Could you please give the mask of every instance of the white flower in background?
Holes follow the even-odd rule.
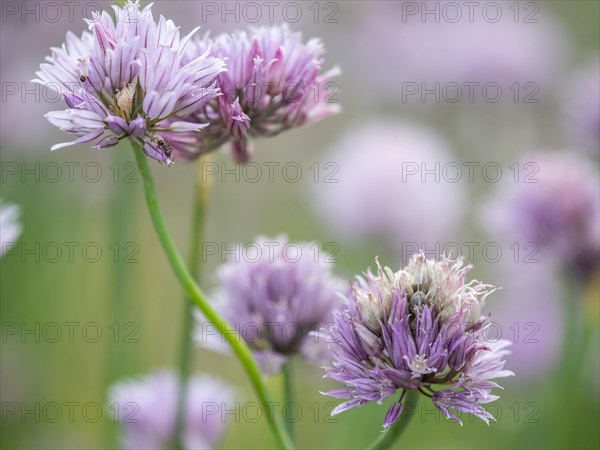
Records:
[[[0,256],[4,254],[4,252],[12,247],[22,232],[22,226],[19,221],[20,209],[18,205],[9,203],[2,203],[0,200]]]

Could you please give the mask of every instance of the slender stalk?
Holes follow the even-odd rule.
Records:
[[[131,275],[125,263],[126,258],[123,250],[127,240],[132,235],[135,228],[135,200],[133,186],[122,179],[124,172],[124,166],[121,158],[117,158],[111,169],[115,167],[115,176],[111,201],[110,220],[110,234],[111,240],[110,245],[114,252],[115,259],[111,273],[112,282],[111,303],[111,325],[116,327],[115,349],[112,360],[112,364],[109,370],[109,381],[113,381],[131,368],[131,360],[125,349],[121,337],[121,331],[124,325],[128,321],[129,305],[129,299],[128,282]]]
[[[240,337],[236,330],[223,319],[209,303],[205,295],[194,280],[178,252],[166,224],[161,210],[159,206],[156,190],[146,156],[138,144],[133,142],[134,152],[143,182],[143,186],[147,204],[156,232],[172,269],[180,284],[194,304],[198,306],[208,321],[210,321],[229,344],[240,361],[261,401],[264,411],[269,419],[269,424],[279,446],[286,449],[294,449],[293,444],[280,418],[276,416],[270,418],[271,412],[269,406],[272,402],[270,396],[260,372],[248,346]]]
[[[287,410],[287,405],[291,404],[294,400],[293,383],[294,382],[293,367],[292,357],[291,356],[283,367],[282,376],[283,374],[283,388],[284,410]],[[291,439],[294,440],[294,426],[293,422],[286,417],[284,417],[286,423],[286,427]]]
[[[584,381],[582,377],[582,369],[584,365],[585,332],[586,320],[584,308],[584,291],[581,281],[572,275],[566,274],[563,283],[563,301],[565,329],[564,333],[562,355],[559,361],[560,365],[557,371],[556,382],[553,390],[559,395],[554,395],[555,421],[554,432],[558,434],[552,441],[568,448],[572,438],[571,432],[562,426],[562,415],[566,407],[577,407],[574,403],[579,400],[580,388]]]
[[[369,446],[369,450],[374,450],[387,449],[397,440],[407,427],[411,419],[417,411],[417,405],[419,397],[419,392],[412,390],[408,391],[405,391],[405,399],[399,401],[404,401],[404,410],[398,421],[387,430],[381,433],[381,435]],[[407,408],[407,405],[412,406]]]
[[[106,370],[105,374],[106,378],[105,383],[108,386],[121,376],[130,372],[132,367],[131,355],[127,351],[127,345],[123,343],[122,334],[123,327],[129,320],[129,281],[131,274],[123,260],[123,252],[125,242],[129,238],[135,227],[134,218],[135,199],[133,186],[123,182],[123,159],[117,151],[113,165],[115,176],[112,181],[112,185],[109,220],[110,248],[114,251],[115,259],[112,264],[110,273],[111,283],[111,301],[107,303],[109,326],[114,333],[114,339],[108,339]],[[110,448],[115,445],[114,439],[115,423],[108,423],[107,430]]]
[[[174,441],[176,448],[183,448],[183,440],[185,428],[185,415],[188,383],[191,360],[192,339],[194,319],[193,312],[195,307],[190,298],[186,296],[183,311],[180,347],[179,372],[179,389],[176,419],[174,431]],[[201,266],[200,261],[204,230],[209,187],[208,183],[202,183],[202,160],[200,158],[196,181],[196,189],[193,196],[192,221],[190,231],[190,251],[188,267],[190,273],[199,284],[201,280]]]

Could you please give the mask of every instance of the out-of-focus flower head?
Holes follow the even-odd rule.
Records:
[[[521,10],[517,22],[513,14],[502,7],[498,18],[496,8],[485,8],[475,5],[470,13],[467,7],[458,5],[460,17],[456,18],[456,8],[436,0],[417,2],[382,2],[367,4],[360,30],[355,35],[365,57],[360,59],[358,68],[370,82],[370,94],[384,95],[386,99],[398,100],[409,88],[404,83],[413,83],[419,90],[417,94],[411,95],[407,98],[420,101],[422,91],[434,89],[434,83],[456,83],[461,86],[463,102],[468,97],[469,87],[463,83],[474,83],[472,88],[479,94],[486,83],[499,83],[504,93],[504,98],[513,98],[505,94],[518,82],[520,92],[532,92],[535,86],[541,89],[553,82],[562,68],[567,52],[566,34],[558,22],[548,14]],[[371,70],[385,65],[386,70]],[[533,87],[525,88],[525,83],[533,83]]]
[[[523,175],[517,184],[512,178],[507,178],[487,202],[482,213],[483,223],[491,233],[503,240],[515,242],[522,246],[532,242],[540,251],[540,257],[550,258],[560,263],[571,273],[584,276],[599,265],[600,257],[600,188],[598,180],[599,174],[588,160],[574,152],[563,151],[561,152],[539,152],[525,155],[518,164]]]
[[[0,200],[0,257],[8,250],[12,248],[20,235],[22,231],[22,226],[19,221],[20,209],[18,205],[9,203],[5,203]]]
[[[64,111],[52,111],[46,116],[52,124],[71,134],[79,136],[75,141],[54,145],[51,150],[85,142],[96,141],[95,148],[106,148],[116,145],[121,139],[128,138],[140,144],[147,155],[162,162],[170,163],[173,150],[183,146],[198,146],[200,131],[207,124],[188,120],[192,114],[220,95],[215,77],[224,70],[224,62],[205,53],[183,63],[183,54],[190,39],[197,29],[181,39],[179,30],[173,22],[162,17],[155,23],[150,4],[140,11],[139,1],[130,1],[121,8],[113,4],[115,18],[106,12],[96,13],[88,21],[90,32],[85,32],[79,37],[69,31],[61,48],[52,48],[52,55],[47,58],[47,63],[41,64],[36,81],[63,96],[68,108]]]
[[[496,296],[498,300],[495,304],[494,313],[492,318],[493,324],[490,328],[489,336],[503,336],[512,340],[511,355],[507,357],[507,363],[519,376],[517,380],[535,382],[539,379],[539,371],[552,370],[560,357],[564,338],[564,320],[563,307],[560,303],[561,292],[559,279],[556,275],[556,263],[542,257],[533,246],[525,244],[519,255],[520,261],[515,262],[514,255],[506,256],[494,266],[493,276],[504,287]],[[514,242],[505,242],[501,248],[514,248]]]
[[[473,414],[487,422],[494,418],[481,406],[498,398],[490,392],[499,385],[492,379],[514,375],[504,368],[503,358],[508,352],[509,340],[489,340],[486,335],[488,317],[482,316],[480,311],[485,299],[496,288],[474,280],[465,284],[465,277],[471,266],[463,266],[461,261],[451,261],[445,258],[440,261],[427,260],[422,252],[413,256],[406,268],[395,272],[377,263],[377,274],[368,272],[364,278],[359,276],[351,294],[347,296],[344,310],[335,314],[334,326],[329,333],[334,360],[333,365],[326,369],[326,376],[342,383],[345,387],[332,390],[325,395],[349,400],[335,408],[331,415],[374,401],[378,403],[402,390],[398,401],[389,408],[383,426],[387,428],[397,421],[403,411],[402,401],[407,390],[417,390],[431,398],[436,407],[446,416],[462,423],[459,416],[451,410]]]
[[[437,242],[441,245],[453,236],[463,215],[466,197],[465,185],[448,181],[455,173],[455,167],[459,165],[443,139],[427,128],[408,124],[381,121],[363,125],[346,133],[323,158],[323,164],[335,164],[338,169],[335,175],[335,182],[319,184],[314,190],[316,208],[319,214],[336,233],[349,242],[376,238],[382,239],[394,249],[399,256],[411,247],[410,256],[403,255],[404,261],[420,248],[433,248]]]
[[[171,448],[175,425],[179,387],[179,381],[177,375],[171,371],[163,370],[135,379],[120,380],[109,388],[109,404],[117,408],[119,421],[122,425],[122,446],[128,450],[165,449]],[[197,375],[188,379],[184,432],[184,445],[186,449],[207,449],[216,448],[223,437],[227,425],[221,418],[221,414],[206,414],[207,409],[220,411],[227,407],[231,408],[234,401],[234,391],[224,383],[208,376]]]
[[[213,39],[206,35],[204,39],[193,44],[187,52],[188,57],[192,58],[209,51],[212,56],[225,59],[228,70],[219,75],[219,84],[223,94],[216,102],[212,102],[198,115],[200,121],[212,123],[203,134],[202,146],[195,148],[186,148],[188,153],[183,155],[191,158],[218,147],[229,141],[232,155],[238,162],[248,161],[252,154],[249,136],[274,136],[283,131],[316,122],[339,111],[337,101],[329,98],[336,88],[330,81],[341,72],[337,67],[322,73],[324,47],[319,39],[312,39],[305,43],[300,32],[292,32],[286,24],[279,26],[252,28],[247,32],[242,31],[231,34],[222,34]]]
[[[324,256],[315,243],[295,243],[282,236],[272,239],[259,237],[243,256],[224,264],[218,271],[219,288],[215,295],[217,308],[250,346],[264,373],[270,375],[277,373],[290,356],[299,353],[307,360],[321,361],[326,351],[323,339],[318,333],[319,329],[330,320],[331,313],[339,302],[337,291],[344,287],[343,283],[331,274],[331,263],[326,262]],[[221,351],[223,341],[211,340],[203,324],[203,318],[199,316],[196,339],[200,345],[206,344]]]
[[[600,158],[600,59],[596,59],[586,67],[581,69],[568,80],[563,97],[564,113],[568,131],[575,142],[591,152],[596,158]]]

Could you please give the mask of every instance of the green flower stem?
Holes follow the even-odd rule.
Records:
[[[132,356],[127,350],[127,345],[123,344],[122,337],[123,326],[129,322],[130,298],[129,283],[131,275],[128,265],[123,263],[122,245],[134,231],[135,227],[135,196],[132,184],[124,183],[120,176],[120,171],[116,171],[119,176],[113,180],[110,205],[109,224],[110,246],[116,245],[116,259],[111,267],[111,302],[107,303],[108,307],[108,318],[111,328],[115,326],[115,340],[108,340],[106,371],[106,378],[105,382],[107,386],[123,375],[128,374],[135,366]],[[108,445],[109,449],[117,444],[113,441],[116,427],[114,422],[107,422]],[[119,168],[123,163],[122,153],[117,152],[112,166]]]
[[[212,323],[229,344],[244,368],[262,404],[264,411],[269,419],[269,424],[279,446],[286,449],[294,449],[293,444],[279,416],[269,417],[270,413],[269,404],[272,404],[270,396],[260,372],[248,346],[240,337],[236,330],[225,321],[213,308],[187,269],[185,264],[178,252],[168,229],[159,205],[156,191],[152,176],[146,156],[138,144],[133,143],[135,156],[143,182],[143,186],[147,204],[156,232],[173,271],[187,295],[202,312],[208,321]]]
[[[403,400],[405,407],[403,413],[396,423],[392,425],[389,429],[381,433],[381,435],[367,448],[370,450],[377,450],[388,449],[397,440],[407,427],[411,419],[417,411],[417,406],[420,395],[418,391],[411,390],[407,392],[404,400]],[[412,406],[407,409],[406,405]]]
[[[583,306],[584,296],[584,292],[580,282],[572,277],[566,276],[564,283],[563,302],[565,323],[565,327],[561,360],[559,372],[561,376],[558,377],[562,389],[566,395],[567,400],[574,391],[567,389],[563,387],[573,384],[578,384],[580,381],[581,357],[580,353],[582,344],[582,332],[585,321]],[[565,399],[561,399],[562,403]],[[565,406],[563,404],[558,407]]]
[[[292,357],[291,356],[285,364],[284,364],[282,373],[283,377],[284,410],[287,410],[287,405],[292,403],[294,401],[293,382],[294,381]],[[285,417],[286,427],[292,441],[294,440],[294,424]]]
[[[582,385],[585,385],[584,373],[586,351],[588,338],[588,326],[589,320],[585,316],[584,303],[585,292],[582,280],[578,279],[572,275],[566,275],[563,284],[563,301],[565,324],[563,343],[562,356],[559,361],[560,365],[557,371],[554,388],[555,413],[554,414],[555,424],[553,428],[554,432],[552,445],[569,447],[573,438],[572,433],[563,426],[563,419],[564,411],[569,408],[577,408],[580,400]]]
[[[188,383],[191,360],[192,341],[194,318],[193,313],[195,306],[191,299],[186,296],[183,311],[180,347],[179,372],[179,387],[176,420],[174,430],[174,442],[176,448],[184,448],[185,417]],[[196,189],[193,196],[192,221],[190,231],[190,251],[188,267],[190,273],[199,284],[201,280],[201,267],[200,263],[205,221],[209,190],[208,183],[202,183],[202,164],[200,159],[196,182]]]

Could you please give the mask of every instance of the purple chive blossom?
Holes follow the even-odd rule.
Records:
[[[166,449],[171,448],[175,425],[179,384],[177,376],[171,371],[163,370],[138,379],[130,379],[117,382],[109,389],[109,406],[116,411],[117,419],[122,425],[122,445],[127,450]],[[207,376],[194,376],[189,381],[187,389],[187,410],[185,416],[184,449],[204,449],[217,448],[226,430],[226,424],[222,419],[222,412],[233,408],[234,394],[231,388],[220,381]]]
[[[480,314],[486,297],[496,288],[474,280],[465,284],[465,277],[471,266],[463,266],[461,261],[427,260],[422,252],[413,256],[407,267],[395,273],[387,267],[383,268],[377,262],[377,274],[367,273],[365,277],[358,277],[342,311],[335,313],[334,324],[329,333],[334,362],[326,371],[326,376],[346,385],[325,394],[333,397],[351,399],[333,409],[332,415],[374,400],[378,403],[402,390],[417,390],[429,397],[443,414],[461,423],[459,416],[451,410],[471,413],[488,423],[493,417],[481,406],[496,399],[491,393],[492,388],[499,387],[492,379],[514,374],[504,369],[503,357],[510,352],[505,349],[511,343],[505,340],[493,341],[485,337],[489,318]],[[390,426],[401,416],[402,408],[397,402],[390,407],[384,422],[385,429]]]
[[[137,2],[127,2],[123,8],[113,5],[115,20],[107,12],[95,13],[87,21],[90,30],[78,37],[69,31],[61,48],[52,48],[53,55],[46,58],[48,63],[42,64],[35,80],[62,95],[69,109],[49,112],[46,116],[52,124],[71,134],[79,136],[75,141],[54,145],[51,150],[95,140],[95,148],[112,147],[125,137],[140,144],[148,156],[169,164],[173,150],[196,145],[200,142],[200,132],[207,124],[189,120],[192,114],[220,95],[215,79],[224,69],[224,61],[202,54],[184,63],[183,54],[190,39],[197,29],[181,39],[179,30],[173,22],[162,17],[155,23],[149,4],[141,11]]]
[[[330,264],[323,261],[325,254],[313,243],[291,243],[283,236],[274,239],[260,238],[233,262],[226,263],[218,271],[220,287],[216,294],[217,308],[250,346],[264,373],[270,375],[276,374],[291,355],[298,353],[309,361],[322,361],[328,352],[322,338],[317,334],[320,327],[330,320],[331,313],[340,300],[336,292],[344,285],[331,274]],[[217,350],[225,349],[222,340],[206,339],[214,335],[212,327],[206,327],[206,322],[199,317],[196,339],[199,344],[207,344]]]
[[[22,227],[19,221],[20,210],[18,204],[2,203],[0,200],[0,256],[4,255],[4,252],[12,248],[20,235],[22,231]]]
[[[195,57],[208,51],[212,56],[226,60],[228,70],[219,74],[219,84],[223,95],[211,103],[198,114],[198,121],[210,123],[203,134],[202,146],[194,148],[185,148],[187,157],[192,158],[218,147],[228,141],[230,145],[230,150],[235,160],[245,162],[251,158],[252,152],[249,136],[274,136],[285,130],[313,123],[340,111],[337,101],[332,95],[335,88],[331,80],[341,72],[337,67],[322,73],[324,47],[320,39],[312,39],[304,44],[301,33],[291,31],[286,25],[263,28],[253,28],[248,32],[220,35],[214,39],[206,38],[191,45],[187,52],[188,57]]]
[[[349,243],[363,242],[373,240],[392,249],[405,262],[419,248],[432,248],[437,243],[449,240],[455,235],[465,210],[466,191],[464,185],[436,178],[431,172],[439,172],[456,159],[448,142],[441,136],[426,127],[402,122],[373,121],[355,127],[340,138],[322,160],[323,164],[334,162],[340,170],[335,174],[336,182],[316,185],[313,190],[315,208],[325,223]],[[403,255],[412,246],[409,255]]]
[[[585,277],[598,267],[600,260],[600,189],[598,182],[598,172],[588,160],[575,152],[539,152],[524,156],[519,165],[524,174],[523,183],[505,182],[487,202],[483,212],[484,223],[497,237],[524,245],[529,243],[539,249],[544,258],[561,263],[572,274]]]

